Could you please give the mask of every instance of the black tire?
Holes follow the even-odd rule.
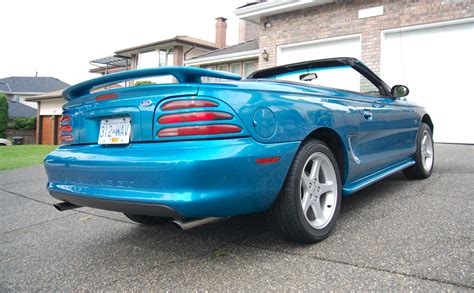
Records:
[[[432,130],[427,124],[422,122],[419,129],[417,136],[416,145],[416,152],[414,157],[416,164],[407,168],[403,172],[406,177],[411,180],[424,179],[428,178],[431,174],[434,166],[435,157],[434,144],[432,136]],[[427,134],[432,146],[432,162],[430,170],[426,170],[424,166],[423,159],[422,141],[424,134]]]
[[[341,182],[339,170],[336,159],[331,151],[324,142],[317,140],[311,140],[304,143],[297,152],[287,175],[284,185],[272,207],[267,213],[269,222],[277,232],[287,239],[293,241],[304,243],[314,243],[327,238],[335,226],[339,214],[341,201]],[[320,229],[313,227],[307,219],[307,211],[305,215],[302,205],[301,184],[303,171],[313,154],[320,155],[319,153],[324,154],[329,160],[335,172],[337,188],[336,194],[332,193],[333,200],[335,200],[335,205],[332,218],[328,217],[329,222],[325,226]]]
[[[128,214],[124,213],[125,216],[131,220],[135,222],[139,223],[143,225],[158,225],[169,221],[170,219],[168,218],[152,216],[140,215]]]

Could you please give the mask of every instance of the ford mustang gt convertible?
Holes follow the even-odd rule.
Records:
[[[433,124],[425,109],[406,100],[409,91],[406,86],[396,85],[391,88],[359,60],[352,58],[333,58],[285,65],[256,71],[243,80],[236,74],[189,67],[167,67],[128,71],[96,78],[70,87],[62,94],[67,101],[60,123],[60,147],[44,158],[48,179],[47,187],[52,196],[61,201],[55,205],[60,211],[84,206],[121,212],[137,223],[152,225],[172,220],[186,228],[228,217],[265,211],[274,228],[287,238],[299,242],[312,243],[326,238],[334,227],[340,210],[341,197],[350,195],[365,187],[401,170],[410,180],[430,177],[434,163]],[[175,83],[123,87],[97,92],[95,88],[121,82],[164,75],[173,76]]]

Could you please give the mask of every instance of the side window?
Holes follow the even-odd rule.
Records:
[[[362,75],[360,75],[360,93],[376,96],[382,95],[382,94],[378,88],[370,81],[364,76]]]
[[[314,85],[339,89],[360,93],[368,95],[379,96],[383,93],[370,81],[350,66],[335,66],[331,67],[311,68],[307,70],[296,71],[274,76],[278,79],[308,83]],[[300,80],[300,76],[307,73],[315,73],[317,77],[310,80],[304,81]]]

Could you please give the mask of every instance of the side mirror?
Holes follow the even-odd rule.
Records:
[[[317,78],[318,77],[316,73],[305,73],[307,74],[303,74],[299,76],[299,79],[302,81],[311,81]]]
[[[398,98],[406,96],[409,94],[409,88],[403,85],[394,85],[391,90],[391,94],[393,98]]]

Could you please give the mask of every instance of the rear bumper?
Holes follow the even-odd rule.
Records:
[[[49,180],[48,189],[54,197],[79,205],[130,213],[181,218],[220,216],[231,216],[262,211],[270,207],[280,191],[299,142],[294,142],[271,144],[260,144],[249,138],[151,143],[138,143],[117,147],[106,147],[98,145],[76,146],[62,146],[45,158],[45,165]],[[256,158],[280,156],[281,161],[271,164],[256,164]]]

